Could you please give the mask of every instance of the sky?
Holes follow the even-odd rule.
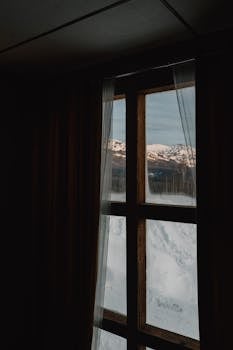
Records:
[[[181,144],[185,144],[185,142],[176,94],[175,90],[170,90],[170,91],[155,93],[146,95],[146,138],[147,144],[163,144],[168,145]],[[126,112],[125,101],[124,99],[121,100],[115,100],[113,110],[113,128],[112,132],[113,138],[125,142],[125,116]],[[188,98],[189,105],[191,108],[195,108],[193,94],[194,93],[193,88],[184,88],[186,94],[185,97]]]

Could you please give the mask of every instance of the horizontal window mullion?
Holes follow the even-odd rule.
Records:
[[[189,349],[191,348],[187,348],[184,344],[179,344],[173,343],[169,341],[153,335],[145,333],[142,331],[138,331],[137,334],[137,343],[157,350],[179,350]]]
[[[150,219],[155,220],[170,221],[174,222],[191,223],[196,223],[196,208],[189,207],[173,206],[162,205],[150,204],[140,204],[136,206],[137,210],[134,214],[140,218]],[[112,203],[101,212],[107,215],[124,216],[129,216],[129,209],[126,203],[115,202],[111,202]]]
[[[173,334],[173,338],[177,336],[176,342],[163,339],[167,337],[169,339],[170,332],[163,330],[163,338],[154,334],[140,330],[136,335],[138,345],[141,345],[157,349],[158,350],[178,350],[191,349],[195,350],[199,349],[199,342],[192,339],[187,340],[187,338],[180,335]],[[100,328],[106,331],[121,337],[127,339],[127,325],[110,319],[104,318],[102,324]],[[168,334],[166,337],[166,333]]]
[[[167,221],[186,223],[196,223],[196,208],[185,207],[173,206],[162,205],[146,204],[142,204],[138,205],[138,211],[137,215],[141,218],[156,220]]]
[[[115,311],[114,311],[104,308],[103,318],[106,319],[119,323],[125,325],[127,324],[127,316],[119,313]]]
[[[127,325],[125,324],[120,323],[106,318],[104,318],[102,323],[100,327],[100,328],[108,332],[112,333],[116,335],[124,338],[127,339]]]
[[[164,340],[169,342],[170,343],[178,345],[178,346],[182,346],[182,348],[186,348],[195,350],[199,350],[200,348],[200,343],[198,340],[187,337],[167,330],[163,329],[147,324],[146,324],[144,329],[140,331],[144,334],[150,335],[151,337]]]
[[[126,216],[127,214],[127,210],[126,203],[116,202],[110,202],[109,205],[104,206],[102,210],[102,214],[108,215],[119,216]]]

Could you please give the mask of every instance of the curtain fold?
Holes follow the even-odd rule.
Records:
[[[33,337],[36,348],[51,349],[91,349],[93,325],[95,292],[97,269],[97,254],[99,219],[100,199],[101,120],[102,112],[101,98],[102,94],[102,84],[100,80],[90,79],[83,79],[75,86],[69,88],[63,87],[54,88],[54,84],[45,88],[33,100],[38,105],[37,112],[30,111],[34,115],[32,149],[32,229],[34,239],[33,248],[35,276],[35,283],[33,291]]]
[[[99,234],[98,249],[98,269],[95,302],[94,329],[92,345],[92,350],[96,350],[99,348],[100,334],[100,328],[103,317],[105,287],[107,262],[109,231],[109,221],[110,217],[106,213],[109,207],[111,194],[112,178],[112,153],[109,148],[112,137],[112,118],[114,94],[114,79],[106,79],[103,83],[103,91],[102,102],[103,106],[102,121],[102,131],[101,154],[101,167],[100,210]]]
[[[195,122],[196,118],[195,85],[195,61],[187,61],[187,62],[173,66],[173,76],[179,112],[181,122],[187,153],[187,161],[189,165],[189,168],[191,171],[194,193],[193,194],[195,197],[196,193],[196,154],[195,156],[196,148],[196,131]]]

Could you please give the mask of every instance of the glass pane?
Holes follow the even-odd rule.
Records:
[[[98,350],[126,350],[127,348],[127,344],[126,339],[125,339],[121,337],[105,331],[104,330],[100,330],[100,340]]]
[[[126,201],[126,191],[125,193],[126,185],[126,106],[125,99],[118,99],[114,100],[113,107],[113,112],[112,135],[111,147],[112,153],[112,185],[111,200],[116,201]]]
[[[125,217],[110,216],[109,240],[108,245],[107,269],[106,278],[105,292],[104,303],[104,307],[111,310],[116,311],[122,314],[126,314],[126,221]]]
[[[159,221],[147,220],[147,239],[146,246],[147,270],[146,274],[147,280],[147,323],[176,333],[196,339],[199,339],[198,315],[197,282],[197,257],[196,224],[189,224]]]
[[[195,124],[189,133],[185,132],[184,121],[181,117],[178,102],[176,90],[165,91],[146,95],[146,135],[147,157],[146,196],[146,201],[151,203],[196,206],[196,180],[195,176],[196,164],[196,148],[190,146],[190,140],[195,140]],[[188,87],[179,90],[179,97],[184,97],[184,104],[191,113],[195,113],[195,87]]]

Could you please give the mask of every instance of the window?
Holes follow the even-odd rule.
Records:
[[[182,349],[184,348],[199,349],[197,282],[197,271],[196,238],[197,234],[196,215],[196,190],[195,185],[196,149],[188,145],[181,120],[177,92],[174,86],[172,68],[163,68],[135,76],[118,79],[116,91],[117,95],[114,104],[112,154],[112,184],[111,205],[108,214],[110,218],[110,231],[108,257],[108,266],[105,293],[103,331],[112,333],[116,340],[106,347],[101,343],[101,350],[122,348],[144,350]],[[195,92],[194,81],[187,81],[178,86],[188,99]],[[192,102],[189,106],[195,113],[195,106]]]

